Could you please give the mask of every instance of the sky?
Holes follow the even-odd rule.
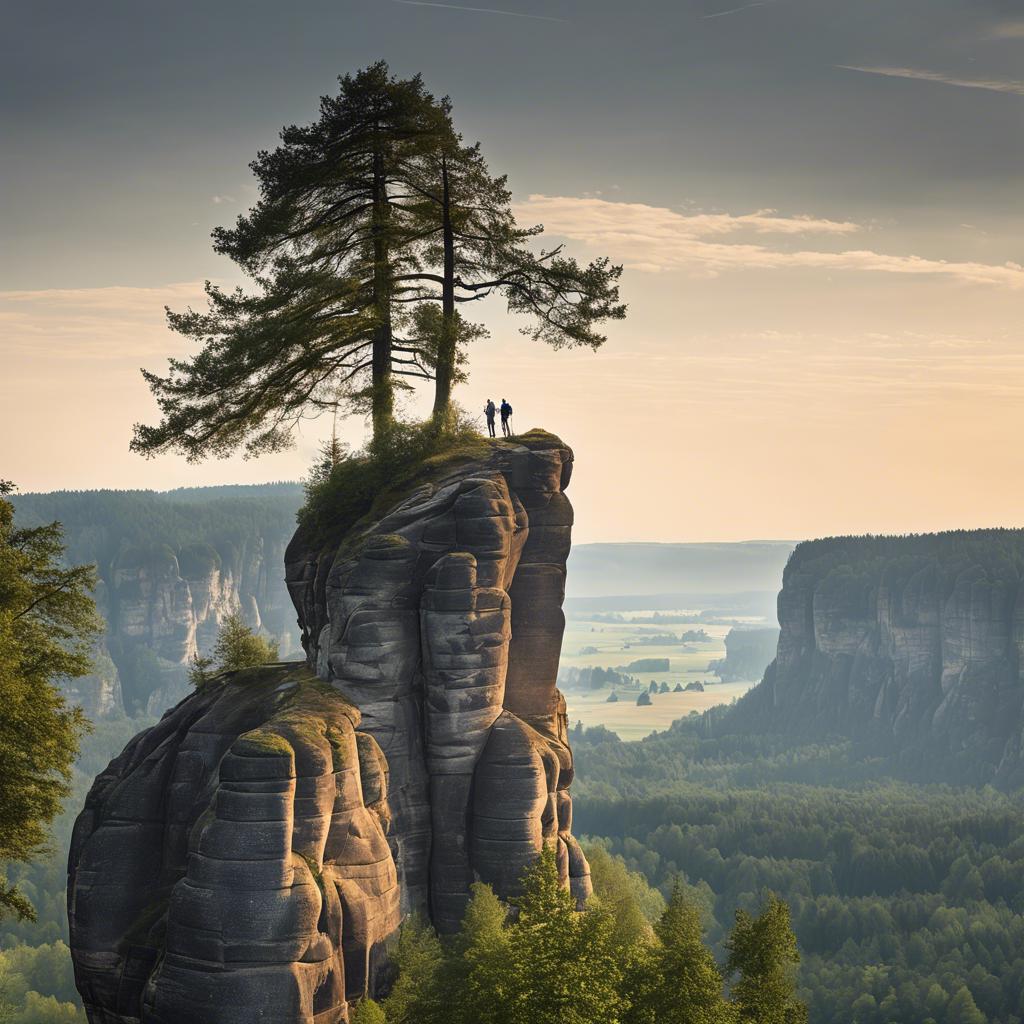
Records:
[[[540,425],[564,437],[577,454],[572,489],[578,541],[701,541],[1024,525],[1024,3],[995,0],[547,0],[487,0],[467,5],[396,0],[174,0],[0,0],[5,24],[0,50],[0,474],[26,490],[167,487],[301,478],[331,424],[306,423],[290,453],[189,465],[174,455],[145,460],[127,450],[133,422],[155,422],[156,408],[139,373],[191,350],[164,326],[163,309],[201,304],[203,280],[244,284],[235,267],[210,249],[210,230],[233,221],[256,197],[248,162],[287,124],[309,122],[338,77],[383,57],[399,75],[421,72],[434,94],[449,94],[464,137],[481,142],[492,169],[509,175],[519,217],[583,260],[604,254],[625,266],[621,287],[630,312],[600,351],[553,351],[522,337],[498,300],[478,312],[492,336],[476,344],[458,400],[475,415],[489,397],[510,399],[517,430]],[[366,423],[352,417],[340,429],[354,446],[365,436]],[[430,396],[411,398],[404,414],[423,415]]]

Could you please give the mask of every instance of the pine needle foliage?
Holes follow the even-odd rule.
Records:
[[[603,344],[599,324],[626,316],[617,290],[622,268],[603,258],[582,266],[557,247],[536,252],[528,245],[543,229],[517,226],[505,177],[492,175],[478,145],[466,145],[454,126],[451,101],[433,97],[419,76],[401,80],[380,62],[339,79],[339,93],[321,98],[319,116],[311,125],[285,127],[277,149],[260,152],[251,165],[259,186],[259,201],[232,226],[214,230],[214,250],[232,259],[251,280],[250,288],[228,291],[206,282],[207,310],[166,311],[170,327],[201,347],[191,359],[170,359],[167,375],[142,371],[163,415],[159,425],[136,424],[132,449],[149,456],[174,449],[194,461],[242,450],[250,457],[288,447],[299,421],[328,412],[370,413],[375,440],[382,441],[394,423],[395,391],[416,379],[435,382],[434,420],[446,420],[453,387],[464,374],[466,346],[486,333],[458,311],[493,294],[504,298],[509,312],[526,316],[524,332],[555,347]]]
[[[51,823],[68,794],[72,766],[86,722],[80,709],[68,706],[57,684],[61,678],[77,678],[90,672],[92,644],[103,628],[90,594],[95,584],[94,566],[65,566],[63,532],[59,522],[24,529],[15,525],[13,504],[3,496],[12,492],[14,485],[0,480],[0,862],[28,862],[38,857],[46,847]],[[0,915],[11,912],[20,919],[34,919],[31,902],[0,875]]]
[[[687,902],[684,886],[677,886],[652,929],[642,923],[657,901],[625,872],[601,865],[595,893],[581,912],[561,881],[554,851],[547,849],[523,875],[521,895],[507,908],[487,885],[476,883],[459,933],[442,942],[420,920],[405,923],[393,954],[399,978],[383,1006],[388,1024],[536,1024],[541,1021],[592,1024],[736,1024],[749,1019],[745,979],[754,977],[737,963],[739,996],[730,1000],[724,993],[723,977],[703,938],[699,911]],[[771,896],[762,915],[739,923],[736,942],[766,977],[789,976],[792,935],[778,909],[782,902]],[[802,1010],[789,989],[772,987],[758,1006],[764,1021],[799,1022]],[[624,912],[634,925],[624,932],[617,919]]]

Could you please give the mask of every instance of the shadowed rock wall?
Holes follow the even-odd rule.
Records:
[[[299,665],[278,665],[229,675],[171,709],[158,725],[140,734],[98,778],[76,823],[69,860],[69,922],[76,981],[92,1024],[249,1024],[256,1020],[301,1024],[345,1021],[347,1001],[372,986],[384,960],[383,942],[399,924],[397,877],[385,835],[388,823],[386,762],[372,737],[358,731],[359,712]]]

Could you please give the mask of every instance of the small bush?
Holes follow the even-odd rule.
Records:
[[[298,516],[300,526],[309,532],[314,543],[328,544],[339,540],[353,525],[373,511],[381,511],[421,480],[426,481],[448,466],[486,455],[492,445],[463,413],[455,411],[442,426],[430,421],[418,424],[395,423],[384,435],[371,440],[364,449],[353,454],[341,452],[337,463],[328,469],[320,459],[306,484],[306,501]]]

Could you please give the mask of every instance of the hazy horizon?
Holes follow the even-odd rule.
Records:
[[[132,424],[156,415],[139,370],[189,350],[163,326],[163,308],[200,303],[204,277],[231,284],[241,279],[210,249],[210,228],[233,220],[256,196],[247,164],[285,123],[309,121],[338,76],[384,56],[399,75],[422,71],[429,89],[453,98],[457,122],[469,140],[480,139],[494,171],[508,172],[521,217],[583,258],[604,254],[626,265],[622,289],[631,311],[600,352],[553,352],[522,338],[497,304],[480,311],[493,336],[477,344],[457,400],[476,414],[488,396],[512,401],[517,427],[544,426],[573,445],[576,541],[722,541],[1019,525],[1024,486],[1024,350],[1017,344],[1024,285],[1020,191],[1024,157],[1024,19],[1003,0],[844,4],[838,0],[781,0],[746,6],[715,2],[509,1],[489,10],[388,0],[304,3],[287,10],[265,0],[152,8],[105,0],[93,4],[9,5],[0,117],[9,140],[3,155],[0,350],[6,365],[0,383],[1,475],[25,490],[154,488],[299,479],[328,428],[323,421],[305,426],[295,451],[246,463],[241,458],[190,466],[174,456],[145,461],[127,451]],[[356,444],[366,427],[350,419],[343,434]],[[423,413],[422,394],[407,413]]]

